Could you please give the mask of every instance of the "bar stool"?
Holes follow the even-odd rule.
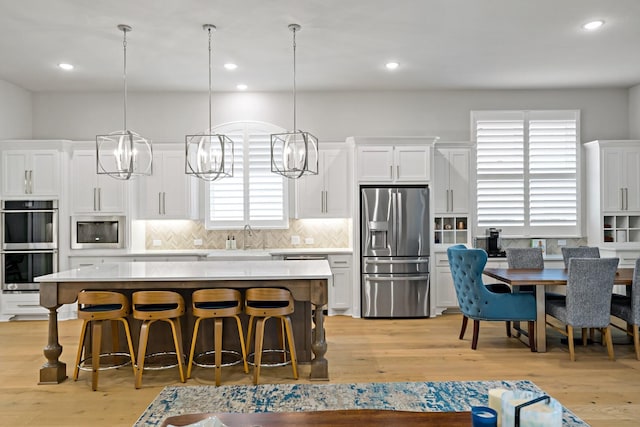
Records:
[[[78,294],[78,318],[83,319],[73,378],[75,382],[78,378],[79,370],[90,370],[81,366],[87,359],[91,359],[92,383],[92,390],[97,390],[98,380],[98,371],[117,368],[127,364],[128,362],[120,364],[100,367],[100,358],[108,356],[128,356],[132,365],[135,377],[136,369],[132,340],[129,325],[126,317],[130,311],[130,304],[125,295],[116,292],[102,291],[83,291]],[[111,321],[112,341],[112,353],[101,353],[102,328],[104,321]],[[119,345],[118,321],[123,325],[128,346],[129,353],[118,352]],[[82,359],[87,329],[90,323],[92,336],[91,355]]]
[[[246,351],[241,321],[239,315],[242,311],[242,296],[238,290],[230,289],[202,289],[192,293],[192,312],[196,319],[194,327],[187,371],[187,378],[191,378],[191,372],[194,361],[194,354],[200,322],[204,319],[213,319],[214,327],[214,350],[201,353],[195,357],[214,353],[215,379],[216,386],[220,385],[221,367],[234,365],[243,362],[244,366],[244,372],[248,374],[248,367],[246,357]],[[223,324],[224,318],[235,318],[241,347],[242,354],[235,351],[222,350]],[[229,353],[242,357],[235,361],[222,365],[222,353]],[[196,363],[200,367],[210,367],[210,365]]]
[[[169,291],[139,291],[133,293],[132,299],[133,303],[133,318],[143,321],[141,327],[137,359],[138,363],[135,384],[135,388],[140,388],[142,381],[142,374],[144,369],[145,357],[154,356],[161,354],[173,354],[173,352],[151,354],[147,356],[146,351],[150,326],[157,321],[163,321],[168,323],[171,327],[176,357],[180,375],[181,382],[185,382],[183,367],[183,362],[184,353],[183,351],[180,318],[185,313],[185,306],[184,301],[181,295],[175,292]],[[177,365],[160,366],[153,369],[164,369],[174,367]]]
[[[254,320],[256,324],[254,354],[254,377],[253,381],[257,386],[261,366],[282,366],[291,362],[294,379],[298,379],[296,352],[290,316],[294,311],[294,301],[290,292],[286,289],[274,288],[251,288],[246,291],[245,302],[245,313],[250,316],[249,321],[247,342],[250,349],[252,337]],[[282,350],[263,350],[264,332],[264,327],[267,320],[272,317],[280,319],[279,333]],[[262,364],[262,358],[263,352],[283,352],[283,363]],[[290,361],[286,361],[286,346],[283,335],[285,330],[290,356]]]

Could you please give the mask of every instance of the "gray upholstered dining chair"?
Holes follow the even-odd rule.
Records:
[[[578,246],[580,247],[562,247],[561,250],[563,257],[565,268],[568,268],[569,264],[569,260],[572,258],[600,258],[599,247]]]
[[[614,361],[614,354],[610,326],[611,301],[614,281],[618,263],[618,258],[570,258],[566,294],[566,300],[547,300],[545,304],[546,324],[566,336],[571,360],[575,362],[575,354],[573,336],[574,328],[595,328],[600,329],[606,342],[609,358]],[[562,328],[549,321],[551,317],[566,325]]]
[[[506,251],[508,266],[511,269],[544,269],[544,263],[542,248],[533,247],[535,248],[507,248]]]
[[[636,356],[637,360],[640,360],[640,334],[639,330],[640,326],[640,259],[636,259],[633,278],[630,295],[620,295],[614,294],[612,299],[611,308],[611,315],[625,321],[632,329],[632,333],[626,329],[612,323],[613,326],[624,331],[633,337]]]

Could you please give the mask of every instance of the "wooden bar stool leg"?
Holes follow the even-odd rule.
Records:
[[[264,333],[264,325],[268,317],[256,319],[256,323],[254,357],[254,361],[255,365],[254,370],[254,384],[257,385],[259,377],[261,364],[263,343]]]
[[[112,344],[112,350],[114,353],[119,351],[120,347],[119,338],[118,321],[114,319],[110,321],[111,326]]]
[[[244,372],[247,373],[249,372],[248,368],[247,357],[247,351],[243,335],[242,326],[240,319],[238,316],[234,316],[235,318],[238,329],[238,333],[241,347],[244,368]]]
[[[286,334],[285,317],[280,317],[279,322],[280,325],[279,330],[278,336],[279,340],[279,348],[283,349],[282,356],[282,363],[286,363],[287,359],[286,352],[286,346],[285,348],[286,342],[285,338]]]
[[[123,318],[118,319],[122,322],[125,331],[125,335],[127,339],[127,343],[129,350],[129,351],[132,367],[134,373],[134,377],[135,379],[136,369],[135,355],[129,325],[127,320]]]
[[[254,316],[250,316],[248,324],[247,341],[246,339],[247,349],[247,354],[251,353],[251,352],[253,341],[252,342],[253,336]]]
[[[141,387],[142,379],[142,375],[143,371],[149,332],[149,328],[152,323],[153,322],[143,321],[140,332],[139,344],[137,362],[137,369],[135,383],[135,388],[138,389]]]
[[[168,322],[171,326],[175,349],[177,358],[180,377],[180,381],[183,383],[186,381],[184,376],[183,365],[183,356],[182,347],[180,326],[180,322],[179,317],[175,319],[169,319]]]
[[[188,363],[187,370],[187,378],[191,378],[191,374],[192,370],[195,347],[200,323],[203,318],[197,317],[195,322],[194,327],[191,345]]]
[[[214,357],[215,361],[215,380],[216,386],[219,386],[221,381],[222,350],[223,318],[214,318],[214,349],[215,353]]]
[[[73,377],[74,381],[77,381],[79,373],[79,365],[81,361],[84,350],[84,345],[86,334],[87,326],[89,322],[86,320],[84,320],[82,326],[80,335],[80,339],[78,347],[76,360]]]
[[[103,321],[92,321],[92,386],[93,391],[97,390],[98,379],[98,375],[100,364],[100,352],[101,348],[102,328]]]
[[[292,326],[291,319],[287,316],[282,319],[285,326],[287,337],[288,344],[291,357],[291,364],[292,366],[294,379],[298,379],[297,363],[297,359],[295,345],[293,337]]]

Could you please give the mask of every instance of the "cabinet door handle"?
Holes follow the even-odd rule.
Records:
[[[446,195],[445,199],[446,203],[446,212],[449,212],[449,199],[450,201],[449,194],[449,189],[446,190]]]
[[[396,178],[399,179],[400,177],[400,167],[398,164],[396,167]]]
[[[25,170],[24,173],[24,190],[25,194],[27,194],[29,193],[28,182],[28,170]]]
[[[158,195],[158,214],[161,215],[162,213],[162,199],[161,192],[159,192]]]
[[[328,193],[325,189],[325,191],[323,191],[324,195],[324,213],[328,213]]]
[[[390,177],[391,179],[395,178],[393,176],[393,167],[394,166],[390,165]]]
[[[624,188],[621,187],[620,190],[620,209],[622,210],[626,209],[624,207]]]
[[[452,192],[455,190],[450,190],[451,209],[451,212],[455,211],[454,210],[454,196],[453,198],[454,193]]]
[[[99,186],[97,190],[98,196],[98,210],[100,211],[102,210],[101,201],[101,189]]]
[[[629,209],[628,204],[628,188],[625,188],[625,210],[628,210]]]
[[[32,194],[33,194],[33,170],[30,170],[29,173],[29,193]]]
[[[166,215],[166,192],[162,192],[162,197],[163,215]]]
[[[98,210],[97,205],[97,189],[95,186],[93,189],[93,207],[94,211],[96,211]]]

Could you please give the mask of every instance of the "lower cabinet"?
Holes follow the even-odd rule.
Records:
[[[31,318],[40,320],[47,318],[49,311],[40,305],[39,300],[39,293],[35,292],[28,293],[3,293],[0,297],[0,312],[1,314],[0,319],[4,321],[14,318]]]
[[[352,255],[329,255],[329,261],[330,267],[333,275],[333,279],[328,291],[328,315],[343,314],[351,314],[353,289],[352,282]]]

